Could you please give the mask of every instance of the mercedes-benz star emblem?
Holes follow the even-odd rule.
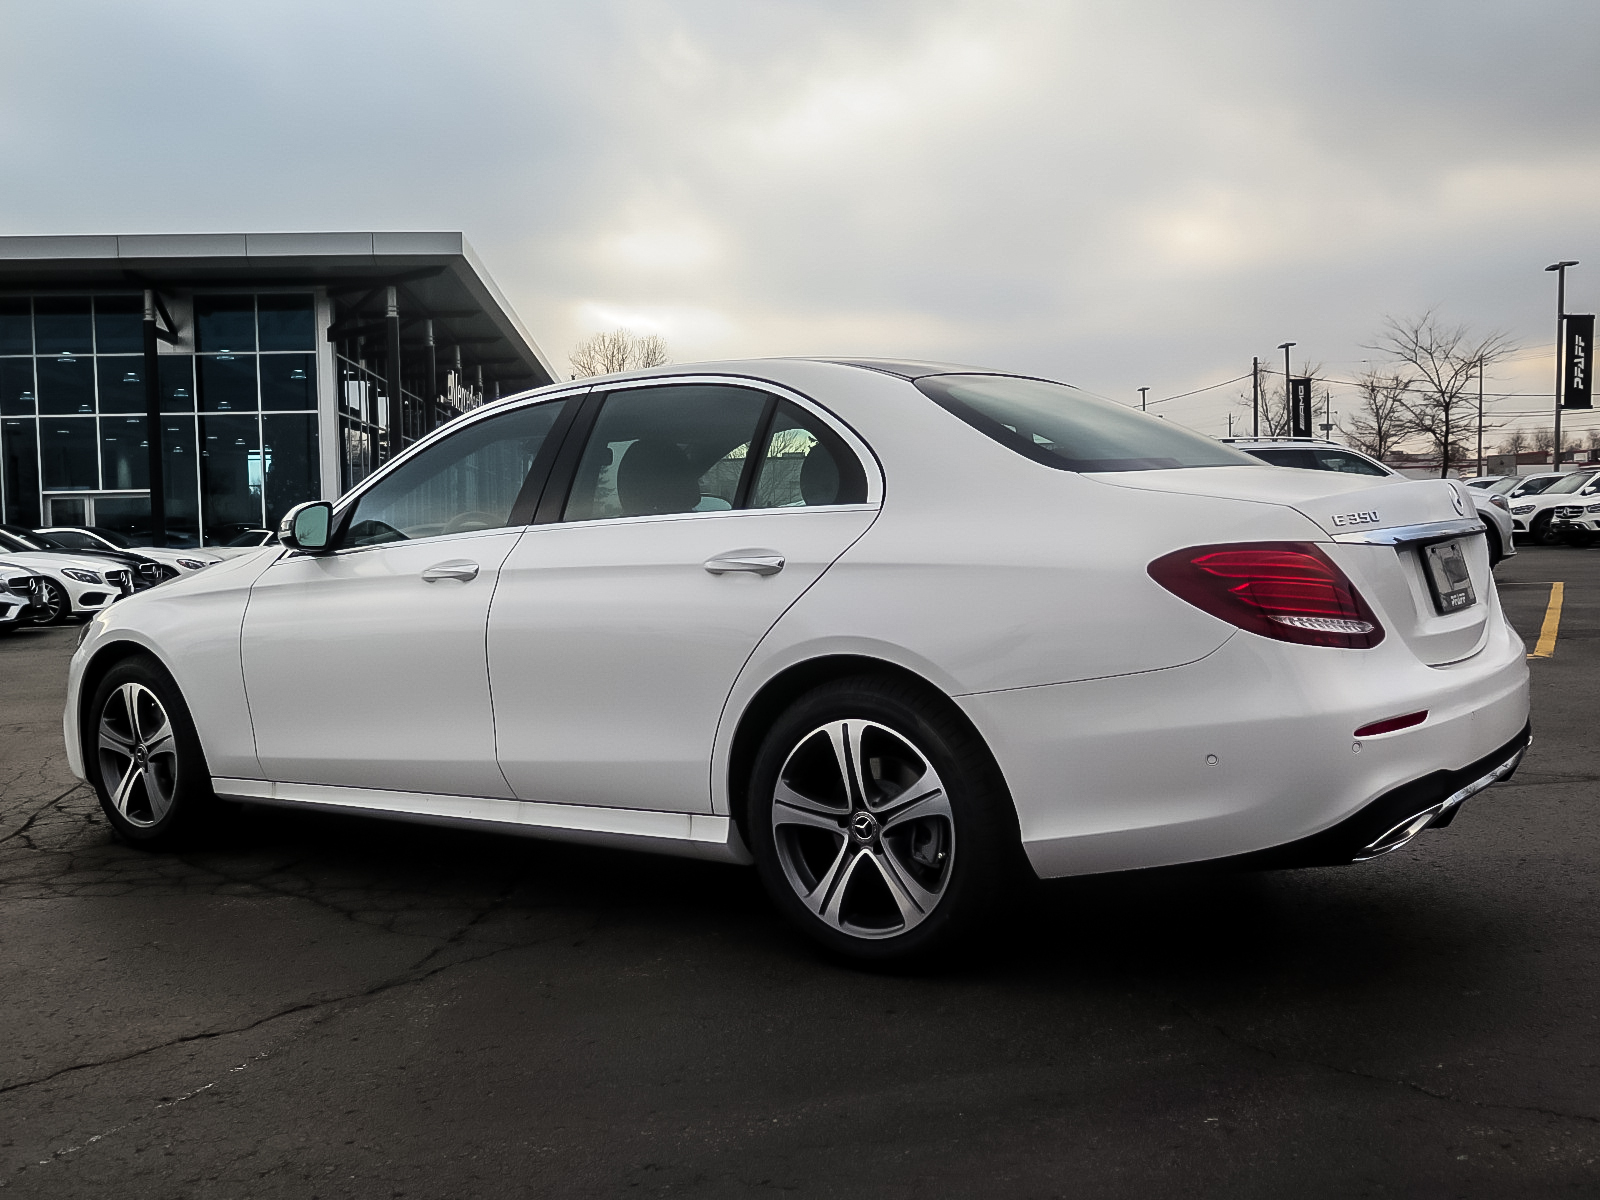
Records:
[[[865,843],[871,841],[877,832],[878,822],[869,812],[859,812],[851,819],[850,826],[853,836],[859,841]]]
[[[1459,516],[1465,516],[1464,504],[1460,494],[1457,490],[1452,489],[1451,494],[1454,506]]]

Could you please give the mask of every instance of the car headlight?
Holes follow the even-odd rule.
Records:
[[[177,561],[179,565],[189,570],[198,570],[210,564],[203,561],[193,559],[179,558]]]
[[[1516,515],[1526,515],[1534,510],[1535,504],[1518,505],[1511,508],[1511,512]]]
[[[1503,510],[1509,510],[1509,505],[1504,496],[1497,494],[1489,496],[1489,500],[1492,505]]]
[[[1590,514],[1600,514],[1600,503],[1588,505],[1584,510],[1584,512]]]
[[[74,580],[89,584],[103,584],[102,576],[95,572],[84,569],[72,568],[63,568],[62,574]]]

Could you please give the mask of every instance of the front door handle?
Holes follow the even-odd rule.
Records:
[[[443,580],[453,580],[467,582],[476,578],[480,569],[477,563],[466,560],[452,560],[436,564],[423,571],[421,577],[423,581],[431,583]]]
[[[783,555],[775,551],[764,549],[749,549],[728,552],[704,561],[704,569],[715,576],[736,571],[766,576],[775,574],[783,569],[786,560]]]

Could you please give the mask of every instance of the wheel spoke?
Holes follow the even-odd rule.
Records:
[[[170,722],[162,712],[159,726],[154,732],[145,736],[145,743],[149,756],[153,758],[159,755],[176,755],[175,735]]]
[[[131,820],[133,819],[129,811],[129,802],[134,786],[145,776],[145,769],[130,761],[129,766],[119,781],[112,797],[113,804],[117,811]]]
[[[821,810],[810,806],[803,808],[786,804],[782,801],[775,801],[773,815],[774,828],[801,826],[821,829],[838,836],[845,836],[848,814]]]
[[[780,777],[775,789],[774,802],[787,808],[816,814],[833,818],[835,827],[842,825],[849,815],[848,809],[823,803],[803,795],[790,786]]]
[[[887,832],[907,822],[938,816],[950,819],[952,814],[947,796],[936,782],[934,789],[906,799],[883,811],[879,817],[883,831]]]
[[[917,883],[886,844],[880,844],[878,851],[873,856],[873,860],[888,887],[908,926],[916,923],[932,909],[939,899],[938,893],[930,892]]]
[[[824,916],[823,909],[837,893],[842,891],[841,873],[847,875],[853,868],[853,862],[849,867],[845,865],[851,853],[848,841],[842,843],[832,863],[813,889],[802,897],[803,902],[815,913]]]
[[[131,758],[135,744],[134,739],[118,730],[111,724],[108,716],[103,714],[99,729],[99,741],[101,747]]]
[[[858,721],[841,721],[830,724],[827,728],[829,739],[834,751],[847,798],[850,803],[864,803],[867,794],[861,754],[861,744],[865,723]]]
[[[851,854],[848,841],[841,849],[841,861],[849,854],[848,860],[838,872],[837,881],[831,892],[826,898],[826,906],[820,910],[819,915],[835,928],[843,928],[842,906],[845,896],[854,873],[863,860],[872,858],[870,850],[862,849]],[[834,874],[833,868],[829,874]]]

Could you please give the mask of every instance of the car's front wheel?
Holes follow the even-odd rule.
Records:
[[[86,744],[89,772],[104,811],[116,832],[129,842],[153,849],[168,848],[196,832],[216,807],[202,750],[186,705],[171,678],[151,661],[136,657],[116,664],[99,684],[90,705]]]
[[[1529,531],[1530,538],[1537,544],[1547,546],[1556,544],[1558,537],[1552,529],[1553,514],[1546,512],[1538,515],[1530,522]]]
[[[859,959],[882,960],[928,956],[983,928],[1027,868],[1022,860],[1012,802],[992,758],[974,733],[944,701],[909,684],[860,676],[823,685],[798,700],[777,720],[764,742],[752,771],[746,824],[762,879],[780,910],[805,933],[835,952]]]
[[[57,581],[47,578],[41,578],[38,594],[32,606],[31,620],[34,625],[51,626],[56,625],[64,621],[71,611],[71,601],[66,589]]]

